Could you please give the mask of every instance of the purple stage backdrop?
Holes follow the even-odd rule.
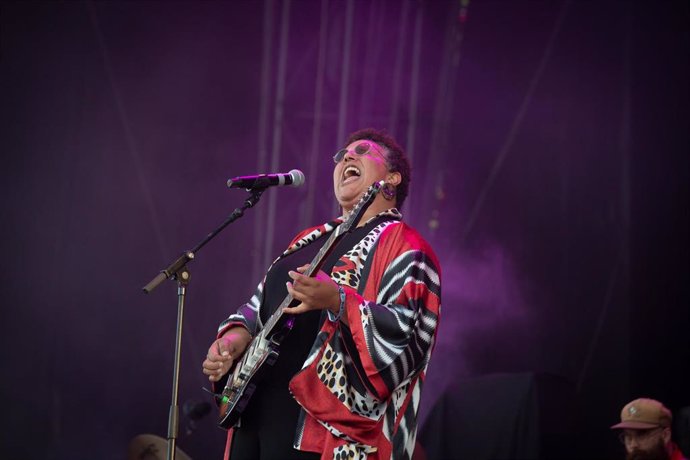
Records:
[[[623,454],[609,428],[626,402],[638,396],[658,397],[675,410],[690,404],[687,382],[677,376],[690,373],[689,317],[688,94],[688,6],[679,2],[442,0],[243,0],[235,1],[5,1],[0,4],[0,93],[2,173],[3,296],[0,327],[3,405],[0,457],[10,459],[123,459],[132,437],[145,432],[165,437],[170,400],[177,304],[175,283],[167,282],[147,296],[140,289],[161,269],[223,221],[247,197],[245,191],[225,188],[230,176],[301,169],[307,177],[305,187],[268,189],[259,204],[196,254],[185,310],[179,405],[209,402],[200,366],[219,322],[250,296],[268,264],[300,229],[335,216],[331,157],[352,130],[369,126],[387,129],[405,146],[414,164],[411,192],[402,214],[435,246],[443,269],[442,323],[423,398],[423,418],[450,383],[477,376],[518,373],[551,374],[566,382],[574,443],[562,447],[560,458],[614,458]],[[179,446],[195,459],[221,458],[224,435],[211,415],[192,423],[183,415]]]

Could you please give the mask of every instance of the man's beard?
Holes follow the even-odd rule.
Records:
[[[653,446],[650,450],[640,450],[636,448],[632,452],[628,452],[626,456],[626,460],[670,460],[670,456],[666,449],[662,439],[659,439],[657,444]]]

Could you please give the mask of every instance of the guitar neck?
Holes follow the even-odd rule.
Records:
[[[364,214],[371,204],[376,195],[383,185],[385,181],[379,181],[372,184],[364,195],[350,213],[347,219],[335,228],[326,242],[321,248],[312,261],[307,269],[303,274],[310,277],[314,276],[320,269],[328,256],[333,250],[335,245],[345,233],[358,224]],[[289,293],[280,305],[267,321],[265,326],[259,336],[264,338],[273,333],[283,316],[283,309],[289,306],[295,300]]]
[[[342,237],[345,232],[341,230],[342,224],[332,232],[330,236],[313,259],[306,270],[302,275],[312,277],[319,271],[326,259],[332,252],[338,240]],[[284,316],[293,316],[284,314],[283,309],[287,307],[295,300],[290,293],[284,299],[280,305],[268,319],[265,326],[262,330],[261,335],[265,337],[271,335],[280,323]]]

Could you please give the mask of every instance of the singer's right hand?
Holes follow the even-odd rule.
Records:
[[[205,375],[208,375],[211,382],[217,382],[230,370],[235,360],[239,358],[242,354],[251,340],[251,336],[245,328],[241,327],[233,327],[226,332],[223,336],[212,343],[208,351],[207,356],[202,365],[202,370]]]

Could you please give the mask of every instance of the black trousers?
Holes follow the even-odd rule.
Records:
[[[230,456],[230,460],[316,460],[320,458],[320,453],[305,452],[294,449],[293,445],[300,407],[290,394],[286,384],[278,387],[260,385],[255,392],[241,418],[241,424],[233,434]]]

